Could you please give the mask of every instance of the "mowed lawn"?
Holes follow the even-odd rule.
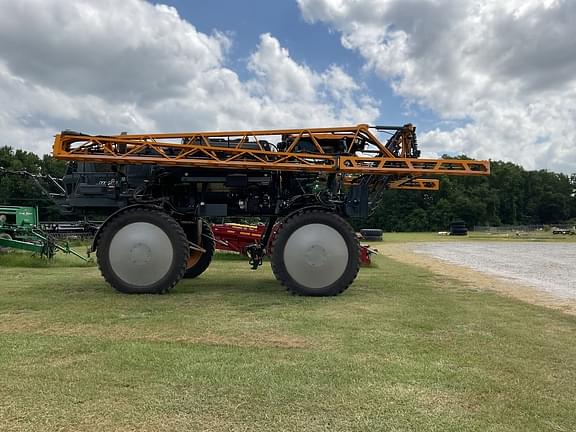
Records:
[[[60,258],[54,264],[30,268],[34,260],[0,256],[0,431],[38,430],[91,431],[135,430],[290,431],[316,430],[337,431],[576,431],[576,318],[461,285],[457,282],[380,256],[371,268],[363,268],[351,289],[337,298],[306,298],[287,295],[275,280],[267,263],[259,271],[250,271],[246,261],[219,258],[201,278],[181,282],[171,294],[163,296],[130,296],[118,294],[104,283],[95,266],[67,266],[74,261]]]

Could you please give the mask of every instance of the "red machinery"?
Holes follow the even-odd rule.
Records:
[[[248,247],[259,242],[266,229],[266,225],[262,224],[258,225],[249,225],[229,223],[223,224],[214,224],[211,226],[216,242],[216,249],[224,251],[230,251],[239,253],[243,255],[248,255]],[[365,245],[361,245],[360,248],[359,260],[361,265],[367,265],[371,264],[371,257],[376,251]],[[274,237],[276,229],[274,229],[271,238]]]

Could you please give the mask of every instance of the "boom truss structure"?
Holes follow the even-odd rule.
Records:
[[[285,129],[249,131],[207,132],[160,134],[143,134],[104,136],[95,136],[69,131],[56,135],[52,152],[57,159],[102,163],[123,164],[148,164],[196,168],[339,173],[351,181],[360,176],[387,176],[386,188],[397,189],[435,190],[439,189],[439,180],[425,177],[443,175],[487,175],[490,171],[489,161],[478,160],[444,159],[419,159],[414,127],[410,124],[402,126],[371,126],[361,124],[356,126],[327,128]],[[383,143],[370,129],[390,133],[390,139]],[[281,140],[275,145],[268,140]]]

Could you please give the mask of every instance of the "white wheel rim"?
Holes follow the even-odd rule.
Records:
[[[137,222],[126,225],[115,234],[110,244],[109,251],[110,264],[115,274],[126,283],[135,286],[148,286],[160,281],[169,271],[173,261],[173,246],[167,234],[158,226],[145,222]]]
[[[308,224],[297,229],[290,236],[284,249],[283,258],[288,274],[299,284],[307,288],[316,289],[327,287],[337,281],[344,273],[348,263],[349,255],[346,243],[342,235],[332,227],[322,224]]]

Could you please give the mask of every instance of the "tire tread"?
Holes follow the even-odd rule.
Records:
[[[177,221],[162,210],[148,207],[137,207],[125,211],[117,215],[103,226],[96,248],[98,267],[105,281],[115,289],[120,292],[128,294],[164,294],[170,291],[183,277],[186,270],[185,264],[189,256],[188,241],[183,229]],[[106,242],[109,231],[112,231],[121,218],[124,218],[139,214],[143,213],[157,217],[167,224],[173,230],[177,237],[177,244],[182,245],[184,250],[185,260],[178,270],[169,279],[168,284],[162,285],[146,290],[134,290],[117,282],[115,279],[111,269],[106,266],[107,259],[102,255],[105,253],[100,246]]]
[[[271,268],[277,280],[285,287],[287,291],[295,295],[322,296],[336,296],[348,289],[357,276],[359,269],[359,256],[360,244],[353,229],[347,221],[338,215],[332,212],[315,209],[293,213],[283,220],[272,243],[271,250]],[[282,262],[281,252],[275,253],[275,251],[279,251],[279,243],[284,242],[282,231],[290,229],[292,225],[301,223],[302,218],[307,218],[314,219],[318,214],[325,215],[329,215],[332,221],[338,228],[349,236],[349,240],[354,243],[357,253],[355,257],[350,258],[353,262],[348,265],[342,277],[335,284],[321,291],[308,290],[292,282],[291,278]]]

